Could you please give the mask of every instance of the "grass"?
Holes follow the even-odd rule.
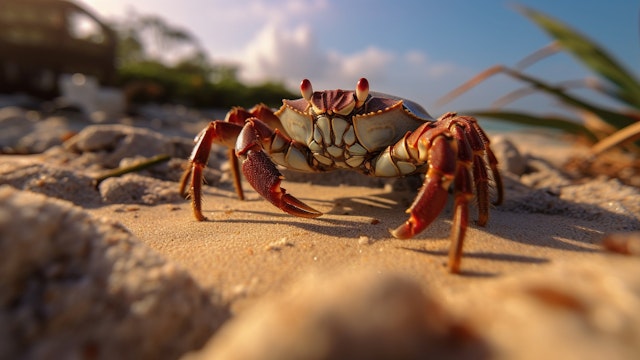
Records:
[[[520,124],[556,129],[578,136],[589,141],[591,154],[588,158],[572,161],[573,167],[586,175],[595,175],[593,171],[603,171],[603,166],[595,162],[622,162],[606,169],[616,168],[629,174],[628,167],[635,169],[630,178],[619,173],[608,174],[640,187],[640,146],[640,82],[633,73],[629,71],[603,48],[567,25],[547,15],[532,9],[520,6],[518,10],[548,34],[554,40],[551,44],[531,54],[514,66],[495,65],[481,72],[439,100],[440,105],[460,96],[495,75],[504,74],[522,82],[526,86],[497,99],[492,109],[465,111],[473,116],[490,118]],[[593,73],[589,78],[571,81],[554,82],[528,75],[525,71],[527,67],[551,55],[562,51],[567,53]],[[504,110],[502,108],[513,101],[534,93],[543,93],[551,97],[564,106],[573,110],[572,115],[553,115],[527,112]],[[572,94],[571,90],[580,87],[589,89],[598,96],[616,105],[611,107],[605,107]],[[613,151],[624,156],[613,156],[604,153]]]

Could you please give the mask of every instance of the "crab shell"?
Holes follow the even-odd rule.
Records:
[[[275,114],[279,119],[286,134],[294,140],[306,145],[314,154],[314,158],[327,167],[348,168],[357,168],[367,155],[374,154],[400,140],[405,134],[414,130],[426,122],[435,120],[424,108],[415,102],[394,96],[375,92],[369,93],[367,79],[361,79],[355,91],[335,90],[316,92],[310,91],[310,84],[305,89],[305,81],[301,86],[303,97],[295,100],[283,100],[283,105]],[[297,170],[307,170],[304,165]],[[344,159],[343,163],[337,159]],[[288,166],[293,165],[289,161]]]

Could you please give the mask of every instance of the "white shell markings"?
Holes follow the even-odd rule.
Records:
[[[344,119],[338,118],[333,118],[331,122],[331,126],[333,131],[334,139],[334,144],[337,146],[342,146],[343,144],[343,137],[349,125]]]
[[[343,136],[343,139],[346,145],[352,145],[356,142],[355,131],[353,126],[349,126],[351,127],[348,127]]]
[[[327,151],[332,157],[337,158],[341,157],[343,154],[343,149],[339,147],[335,146],[332,145],[327,148]]]
[[[399,175],[399,171],[394,164],[391,158],[389,151],[385,151],[380,155],[375,164],[375,173],[374,171],[375,176],[384,177],[395,177]]]
[[[283,126],[287,134],[289,134],[293,140],[306,144],[307,144],[311,141],[313,133],[313,120],[311,116],[297,111],[285,103],[282,109],[276,114],[280,119]]]
[[[331,132],[330,121],[328,117],[324,116],[320,116],[316,121],[316,130],[318,130],[319,128],[324,144],[327,146],[331,145],[332,141],[331,140]],[[319,143],[320,141],[316,138],[315,137],[316,135],[314,131],[314,139]]]
[[[364,161],[364,156],[354,156],[345,160],[346,164],[353,168],[360,166]]]
[[[285,159],[289,167],[300,171],[312,172],[313,171],[309,165],[305,156],[298,148],[290,147]]]

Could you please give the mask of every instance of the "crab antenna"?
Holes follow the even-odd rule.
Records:
[[[369,84],[367,79],[366,78],[362,78],[357,82],[356,89],[356,97],[357,101],[356,103],[356,107],[360,107],[363,105],[367,98],[369,94]]]
[[[300,85],[300,88],[302,96],[305,100],[310,101],[313,94],[313,89],[311,83],[308,79],[303,79]]]

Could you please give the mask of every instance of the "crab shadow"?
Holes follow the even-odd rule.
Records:
[[[298,228],[313,233],[340,238],[357,238],[363,234],[376,239],[392,238],[387,228],[392,224],[381,219],[376,213],[382,214],[393,210],[396,206],[391,206],[381,198],[374,195],[365,197],[353,198],[346,203],[339,199],[333,200],[321,200],[298,197],[302,201],[315,207],[331,208],[324,211],[323,215],[317,218],[308,218],[296,217],[285,213],[274,207],[272,211],[264,210],[234,210],[234,212],[252,214],[255,218],[248,218],[236,219],[232,218],[215,220],[220,222],[264,224],[269,225],[275,223]],[[267,200],[259,198],[250,201],[258,201],[262,202]],[[370,220],[365,222],[364,216]],[[373,214],[371,209],[377,209]],[[400,225],[400,220],[395,225]]]
[[[505,262],[512,263],[535,264],[542,264],[550,262],[545,258],[514,254],[499,253],[479,252],[464,252],[464,258],[471,258]],[[434,257],[439,257],[444,259],[448,258],[448,250],[437,250],[421,249],[406,247],[400,247],[405,250]],[[487,278],[499,276],[501,274],[497,272],[486,272],[462,269],[459,275],[468,277]],[[443,267],[447,265],[443,260]]]
[[[575,252],[598,252],[594,244],[601,242],[604,233],[615,231],[609,224],[630,224],[626,227],[640,229],[638,221],[627,216],[611,212],[595,205],[573,202],[543,191],[529,189],[523,197],[523,185],[513,184],[514,180],[508,180],[505,189],[505,203],[491,208],[489,223],[484,228],[474,224],[477,211],[474,205],[470,211],[471,219],[469,227],[481,230],[506,240],[528,245]],[[256,223],[273,224],[273,216],[278,218],[277,222],[315,233],[346,238],[356,238],[362,234],[378,240],[395,240],[389,233],[388,229],[402,224],[409,216],[404,212],[413,202],[416,192],[407,190],[391,191],[381,189],[362,196],[336,197],[330,200],[319,200],[308,197],[300,197],[301,200],[314,206],[322,206],[328,216],[312,219],[303,219],[292,217],[274,208],[273,212],[254,210],[233,210],[260,215],[255,219],[227,219],[217,220],[234,223]],[[451,230],[452,204],[451,198],[444,210],[425,231],[415,236],[414,240],[447,239]],[[465,252],[465,257],[488,259],[497,261],[531,263],[545,263],[549,259],[518,254],[479,252]],[[413,247],[413,242],[411,246],[403,245],[397,247],[431,256],[447,257],[446,250],[428,250],[421,246]],[[553,204],[554,210],[531,207],[530,202],[532,196],[539,200],[541,196],[548,197],[548,203]],[[375,220],[370,223],[363,222],[362,216]],[[473,276],[490,276],[493,274],[465,274]],[[258,198],[248,201],[265,201]]]

